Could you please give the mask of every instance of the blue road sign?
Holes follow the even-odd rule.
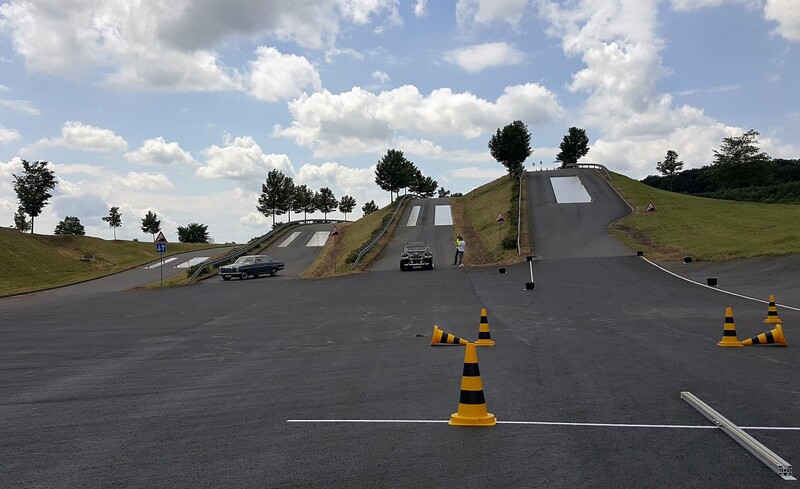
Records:
[[[158,242],[160,243],[156,243],[156,251],[160,253],[164,253],[166,252],[167,244],[162,242]]]

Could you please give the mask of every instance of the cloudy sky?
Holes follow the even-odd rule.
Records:
[[[0,226],[12,225],[17,202],[11,174],[21,172],[20,160],[50,160],[60,182],[50,203],[36,222],[36,232],[49,234],[64,216],[78,216],[90,235],[111,239],[113,233],[101,219],[113,205],[120,207],[124,224],[116,233],[120,239],[151,239],[140,231],[141,219],[149,209],[159,214],[168,240],[177,241],[177,225],[206,223],[215,242],[244,241],[268,231],[271,222],[254,209],[267,172],[275,167],[314,190],[329,186],[337,197],[347,194],[357,199],[357,217],[366,200],[385,206],[390,196],[374,184],[374,165],[390,148],[401,149],[422,171],[452,192],[464,192],[502,175],[505,169],[488,155],[487,142],[496,129],[518,119],[529,125],[534,152],[527,169],[553,167],[559,143],[570,126],[585,127],[592,148],[583,161],[596,162],[637,179],[655,173],[655,163],[673,148],[689,168],[709,164],[722,138],[757,129],[762,147],[774,157],[800,158],[800,3],[796,0],[428,0],[169,0],[0,0]]]

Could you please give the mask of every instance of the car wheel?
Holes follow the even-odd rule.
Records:
[[[222,276],[222,279],[226,281],[228,281],[232,278],[229,276]]]
[[[240,274],[240,279],[242,280],[246,280],[250,275],[248,271],[242,271]]]
[[[276,268],[274,268],[270,270],[270,275],[274,277],[275,276],[277,275],[278,271],[278,269]]]
[[[434,265],[432,261],[428,266],[428,270],[432,270],[434,269]]]
[[[400,265],[400,270],[402,271],[406,271],[406,267],[402,262]]]

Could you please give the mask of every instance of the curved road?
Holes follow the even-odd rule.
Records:
[[[767,347],[719,348],[726,306],[733,307],[740,339],[765,330],[766,306],[695,285],[662,272],[612,240],[601,229],[621,212],[620,202],[605,196],[602,181],[593,171],[575,173],[593,201],[559,205],[547,192],[548,179],[562,172],[528,173],[531,194],[541,193],[531,211],[536,236],[535,291],[522,290],[529,277],[528,264],[509,268],[508,273],[437,265],[435,271],[399,272],[391,249],[370,273],[315,281],[262,279],[182,288],[61,297],[44,304],[33,296],[0,299],[0,454],[2,487],[549,487],[675,487],[722,488],[782,487],[785,483],[679,398],[681,390],[691,391],[768,446],[796,466],[800,447],[795,414],[800,403],[800,349]],[[429,347],[432,325],[467,339],[476,338],[481,308],[487,308],[494,348],[479,348],[480,371],[487,407],[501,422],[493,428],[448,427],[447,420],[458,408],[464,361],[463,347]],[[396,241],[425,235],[450,260],[448,229],[401,229]],[[790,345],[800,312],[781,308]]]

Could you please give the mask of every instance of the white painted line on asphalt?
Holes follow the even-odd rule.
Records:
[[[453,221],[452,216],[451,209],[450,205],[435,205],[435,213],[434,224],[435,226],[446,225],[453,225]]]
[[[681,425],[647,424],[607,423],[556,422],[538,421],[502,421],[498,420],[497,424],[533,425],[556,426],[591,427],[628,428],[667,429],[718,429],[718,427],[713,425]],[[387,419],[383,420],[379,419],[287,419],[286,423],[327,423],[331,424],[342,423],[366,423],[387,424],[396,423],[400,424],[427,423],[448,423],[448,420],[409,420]],[[800,427],[740,427],[743,429],[752,430],[800,431]]]
[[[297,232],[293,232],[289,237],[280,244],[279,243],[278,247],[286,247],[294,241],[302,232],[298,231]]]
[[[175,268],[188,268],[196,264],[201,263],[209,258],[210,257],[194,257],[187,261],[182,263],[175,266]]]
[[[641,255],[642,259],[651,265],[675,277],[693,284],[733,296],[761,303],[765,304],[769,304],[768,300],[759,299],[732,292],[695,281],[677,274],[660,266]],[[776,301],[776,306],[796,311],[800,311],[800,308],[778,303]]]
[[[550,177],[550,181],[556,198],[556,202],[560,204],[569,203],[587,203],[591,202],[591,198],[580,180],[578,176],[570,176],[566,177]]]
[[[328,238],[330,231],[316,231],[306,245],[308,247],[313,247],[324,246]]]
[[[412,209],[408,220],[406,226],[416,226],[420,210],[420,206],[414,206]]]
[[[157,268],[161,266],[161,261],[158,262],[154,263],[153,263],[147,266],[143,267],[145,269],[152,269]],[[177,259],[177,257],[172,257],[164,259],[164,264],[168,263]]]

